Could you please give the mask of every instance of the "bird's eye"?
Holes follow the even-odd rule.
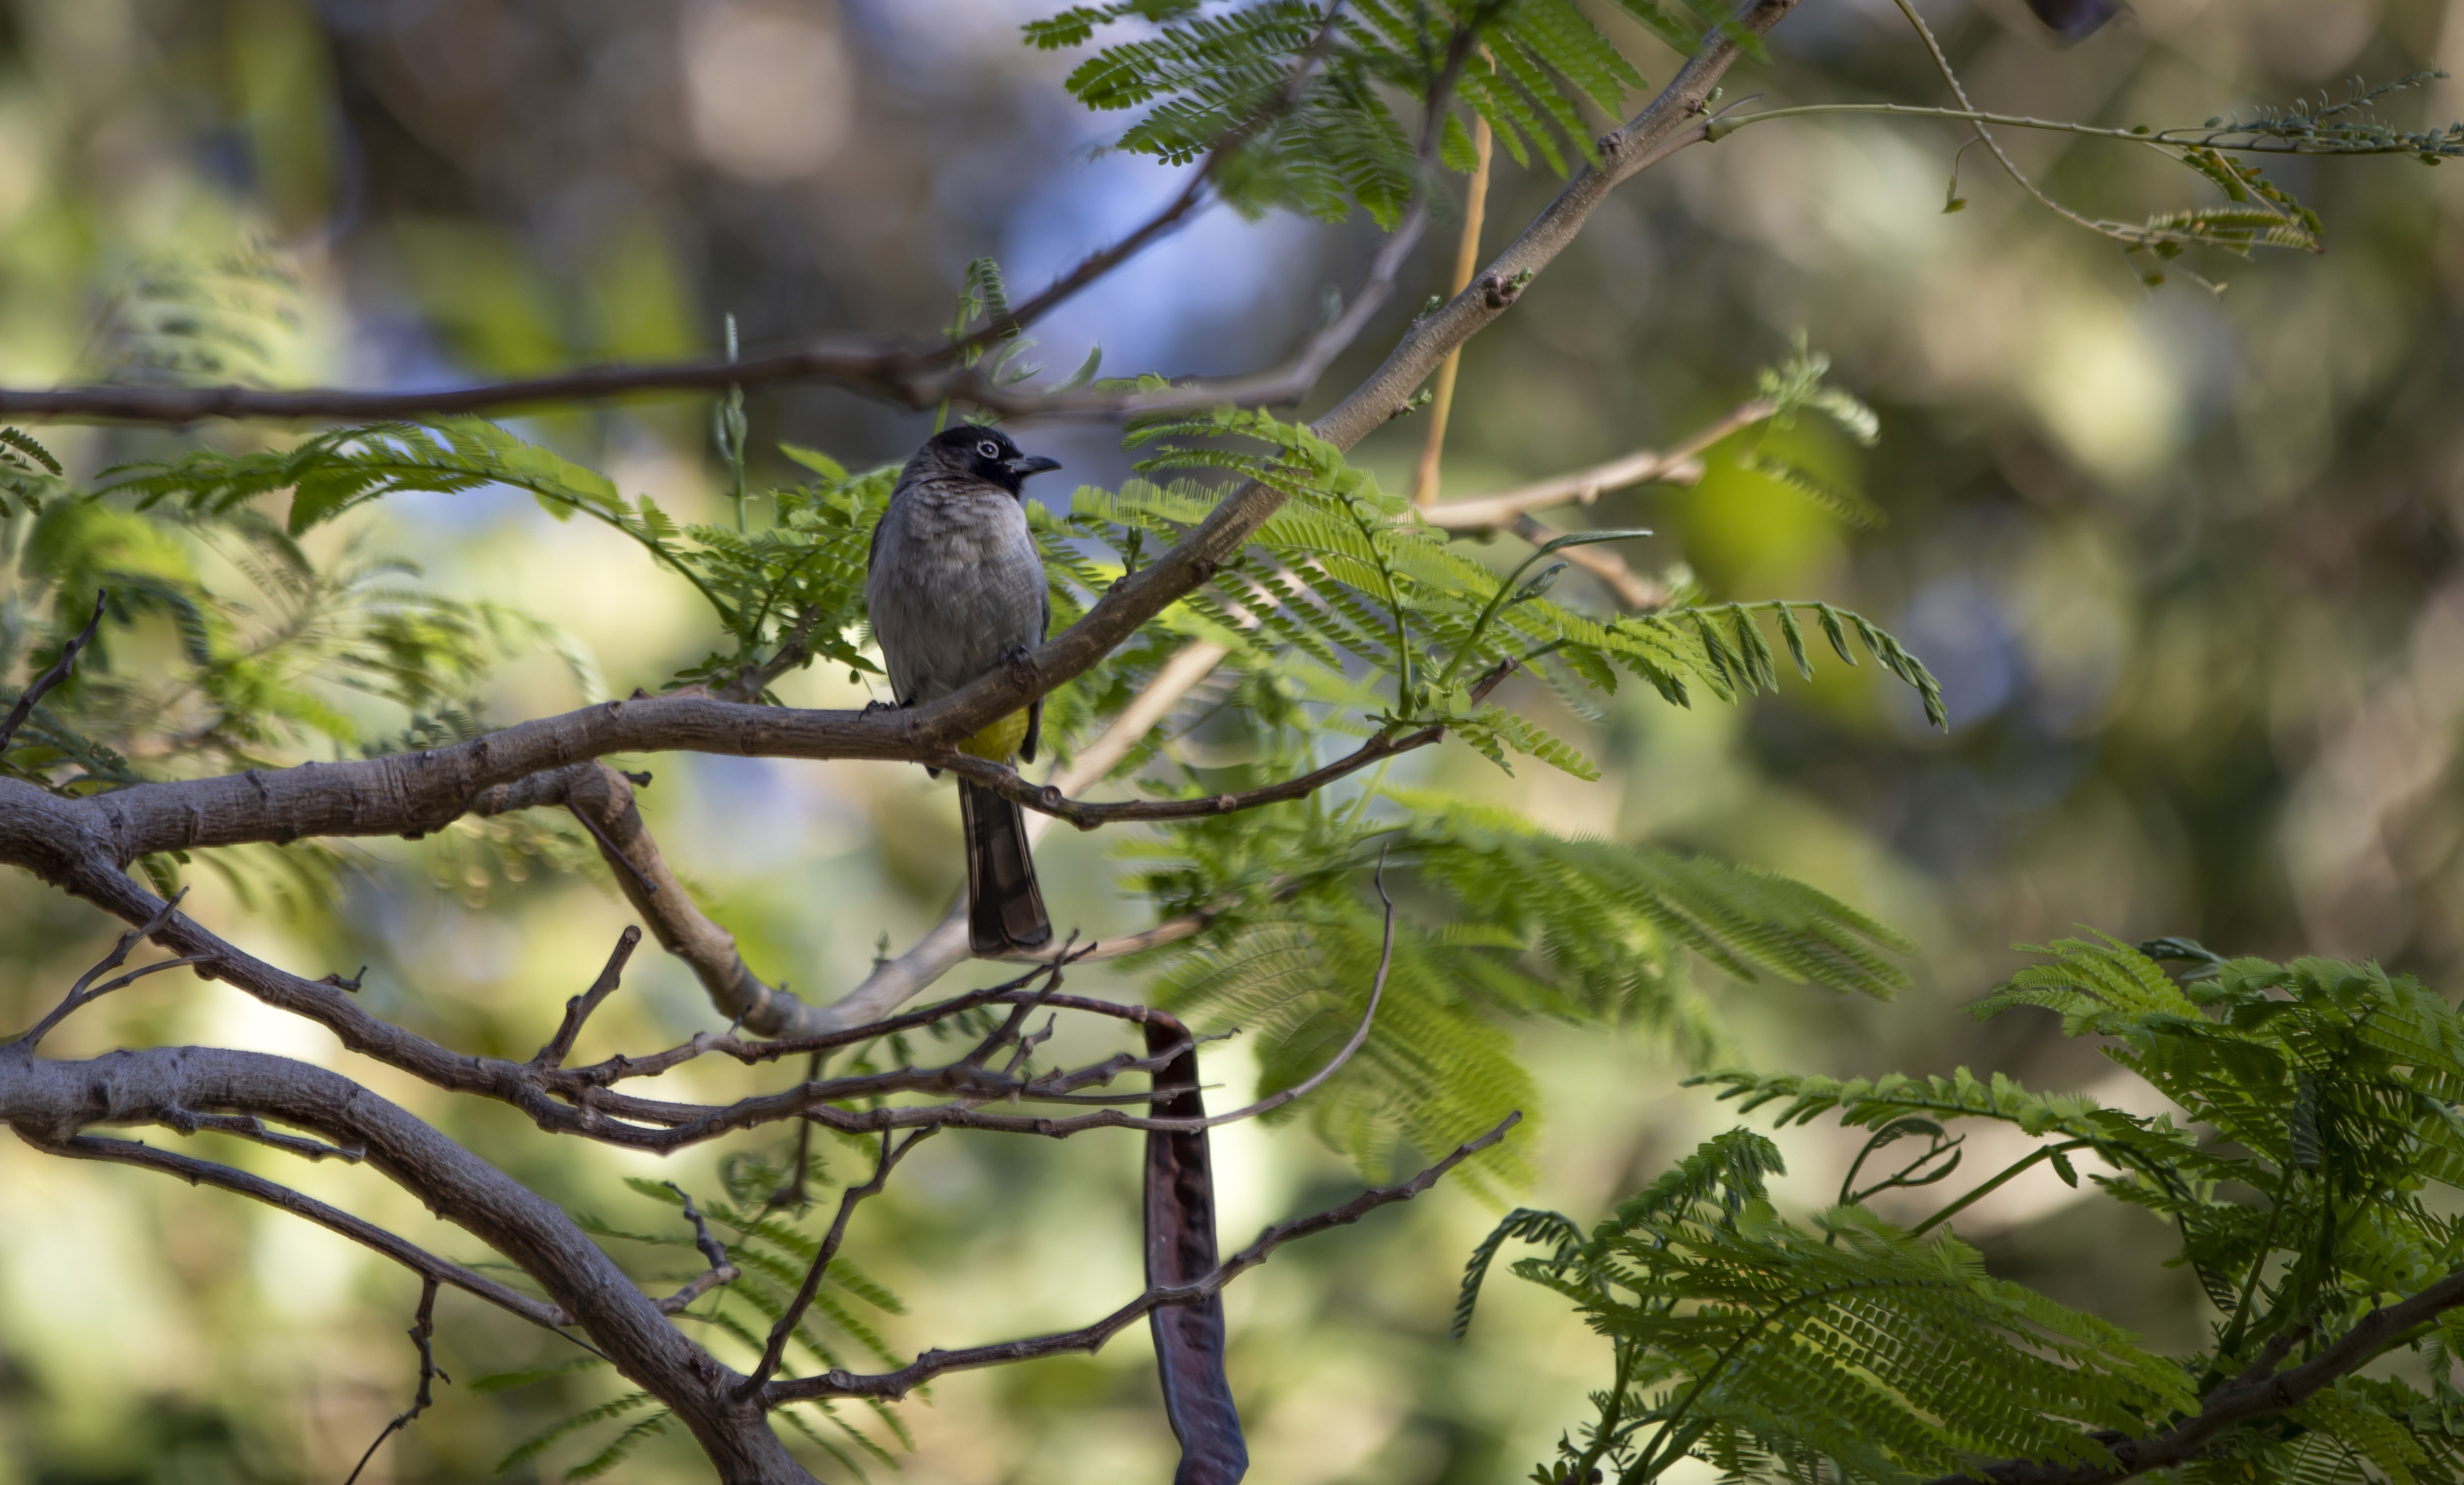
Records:
[[[1001,451],[999,446],[988,440],[978,443],[978,451],[980,456],[986,459],[997,459]]]

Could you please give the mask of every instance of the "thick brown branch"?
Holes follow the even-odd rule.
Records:
[[[626,901],[639,913],[661,947],[692,969],[716,1010],[737,1024],[761,1036],[798,1035],[836,1024],[819,1017],[817,1010],[783,989],[769,986],[747,966],[731,932],[702,912],[668,863],[641,818],[628,776],[602,762],[593,761],[561,772],[565,783],[560,801],[587,825]]]
[[[71,1147],[89,1125],[179,1124],[191,1110],[262,1116],[365,1149],[367,1164],[520,1267],[626,1375],[668,1406],[688,1428],[728,1482],[808,1480],[752,1408],[730,1400],[735,1375],[683,1336],[560,1209],[398,1106],[340,1074],[287,1059],[237,1050],[175,1047],[119,1052],[92,1061],[55,1060],[0,1052],[0,1119],[39,1146]],[[138,1149],[96,1151],[145,1164]],[[174,917],[163,932],[181,932],[187,920]],[[176,1173],[205,1175],[193,1166]]]
[[[1243,1274],[1264,1263],[1273,1251],[1286,1243],[1355,1222],[1375,1209],[1418,1196],[1462,1162],[1498,1142],[1522,1119],[1519,1111],[1404,1183],[1370,1190],[1339,1207],[1265,1229],[1257,1240],[1200,1279],[1186,1285],[1155,1287],[1096,1322],[1077,1330],[953,1351],[930,1350],[895,1372],[861,1376],[838,1368],[819,1377],[769,1383],[761,1399],[770,1408],[809,1398],[850,1396],[900,1399],[914,1387],[942,1374],[1074,1352],[1094,1352],[1125,1327],[1162,1306],[1199,1302],[1219,1292]]]

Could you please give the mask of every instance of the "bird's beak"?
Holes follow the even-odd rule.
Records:
[[[1022,455],[1005,461],[1003,467],[1013,473],[1023,478],[1036,473],[1059,470],[1063,468],[1058,461],[1045,456]]]

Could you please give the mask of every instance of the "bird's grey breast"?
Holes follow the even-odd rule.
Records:
[[[902,705],[930,701],[951,692],[1000,665],[1011,652],[1040,644],[1045,624],[1045,586],[1041,558],[1018,496],[979,480],[903,479],[876,531],[866,592],[873,631],[882,649],[895,696]]]

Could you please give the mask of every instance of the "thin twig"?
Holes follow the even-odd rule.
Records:
[[[802,610],[768,662],[740,667],[736,677],[712,692],[721,700],[748,703],[758,702],[775,680],[804,662],[809,656],[808,639],[824,611],[815,605]]]
[[[672,1314],[682,1311],[711,1289],[734,1281],[740,1274],[729,1260],[725,1247],[715,1236],[689,1193],[674,1182],[663,1182],[682,1202],[682,1213],[694,1229],[696,1248],[709,1263],[709,1268],[672,1294],[654,1301],[662,1312]]]
[[[206,1131],[228,1134],[297,1155],[314,1162],[335,1157],[350,1165],[364,1161],[366,1152],[364,1146],[342,1147],[309,1137],[285,1133],[272,1128],[255,1115],[201,1114],[181,1110],[165,1123],[184,1135]]]
[[[754,1397],[780,1367],[787,1340],[815,1298],[828,1265],[843,1241],[853,1211],[863,1200],[883,1190],[890,1172],[917,1144],[936,1131],[926,1127],[898,1142],[888,1130],[883,1133],[881,1153],[872,1177],[863,1185],[846,1190],[837,1214],[797,1293],[771,1330],[758,1367],[735,1390],[738,1398]]]
[[[393,1418],[376,1437],[343,1484],[353,1485],[386,1438],[407,1427],[431,1405],[431,1383],[436,1380],[451,1381],[435,1364],[433,1353],[433,1308],[439,1286],[435,1278],[423,1278],[422,1294],[413,1327],[407,1332],[420,1355],[420,1375],[416,1393],[410,1409]]]
[[[600,824],[585,811],[574,805],[569,789],[563,802],[570,813],[583,825],[599,846],[605,859],[625,868],[640,886],[646,896],[655,897],[658,893],[658,884],[646,870],[614,843]]]
[[[954,362],[1023,329],[1165,234],[1200,205],[1223,167],[1254,138],[1297,104],[1334,38],[1344,0],[1332,0],[1311,43],[1298,55],[1274,98],[1237,127],[1218,138],[1180,192],[1153,217],[1114,243],[1091,252],[1039,294],[963,338],[957,339],[938,353],[940,359]]]
[[[187,955],[147,967],[114,980],[89,994],[87,990],[98,978],[122,965],[132,950],[169,924],[188,890],[185,885],[171,894],[146,921],[123,933],[106,955],[88,970],[71,988],[60,1003],[32,1029],[6,1045],[31,1054],[48,1032],[81,1006],[143,975],[180,965],[209,962],[220,956],[212,954]]]
[[[800,1213],[808,1202],[807,1190],[810,1163],[810,1147],[813,1125],[810,1121],[801,1121],[798,1127],[793,1174],[787,1184],[774,1190],[764,1202],[765,1211],[793,1206]],[[809,1085],[819,1081],[825,1054],[817,1050],[810,1054],[804,1083]]]
[[[1714,142],[1751,123],[1790,118],[1836,114],[1859,114],[1920,118],[2050,132],[2127,143],[2261,155],[2345,156],[2419,155],[2425,144],[2419,136],[2384,139],[2343,139],[2328,135],[2307,138],[2279,138],[2263,135],[2235,143],[2235,136],[2253,136],[2256,130],[2229,127],[2174,127],[2145,133],[2063,120],[1981,111],[1965,105],[1957,108],[1881,102],[1802,104],[1724,116],[1709,129]]]
[[[1652,481],[1692,485],[1702,477],[1701,454],[1740,429],[1769,418],[1776,410],[1770,401],[1757,398],[1744,403],[1663,450],[1642,449],[1597,466],[1529,484],[1505,492],[1441,503],[1420,512],[1427,524],[1457,534],[1475,535],[1506,529],[1521,514],[1567,504],[1591,504],[1602,493]]]
[[[570,1320],[560,1307],[532,1298],[432,1254],[360,1217],[247,1171],[124,1139],[78,1134],[61,1142],[37,1141],[21,1128],[17,1132],[37,1149],[51,1154],[133,1166],[175,1176],[193,1186],[210,1186],[257,1200],[349,1238],[429,1279],[457,1288],[537,1325],[562,1335]]]
[[[153,973],[178,968],[217,962],[220,955],[205,954],[180,957],[145,965],[86,992],[74,992],[24,1036],[8,1045],[28,1052],[33,1051],[44,1036],[74,1012],[114,991]]]
[[[1201,798],[1093,802],[1067,798],[1057,787],[1031,785],[1011,768],[953,750],[935,764],[1039,812],[1053,816],[1085,830],[1125,821],[1209,818],[1304,797],[1326,785],[1384,759],[1438,742],[1446,734],[1443,726],[1430,726],[1399,736],[1382,732],[1338,761],[1279,784]]]
[[[640,927],[629,924],[622,932],[598,978],[583,994],[568,999],[561,1023],[551,1040],[531,1059],[534,1066],[552,1069],[561,1067],[588,1017],[605,998],[619,988],[622,972],[642,936]]]
[[[1313,1092],[1338,1072],[1367,1041],[1390,973],[1395,941],[1396,906],[1384,885],[1383,877],[1387,852],[1383,846],[1374,881],[1384,907],[1383,936],[1379,962],[1362,1016],[1351,1037],[1333,1057],[1309,1079],[1238,1110],[1181,1122],[1193,1128],[1209,1128],[1256,1117]]]
[[[1472,128],[1475,166],[1466,187],[1464,212],[1448,296],[1461,295],[1469,285],[1476,270],[1493,154],[1493,132],[1485,115],[1475,111]],[[1441,364],[1434,383],[1422,452],[1416,475],[1412,500],[1423,509],[1437,502],[1443,448],[1463,348],[1457,346]]]
[[[901,1398],[916,1386],[945,1373],[1074,1352],[1093,1352],[1129,1324],[1163,1306],[1199,1302],[1262,1263],[1281,1245],[1354,1222],[1377,1208],[1417,1197],[1463,1161],[1499,1142],[1523,1117],[1516,1111],[1488,1132],[1464,1144],[1405,1183],[1367,1190],[1342,1206],[1264,1230],[1257,1240],[1200,1279],[1186,1285],[1155,1287],[1094,1323],[1077,1330],[953,1351],[928,1350],[907,1366],[887,1374],[856,1375],[838,1368],[819,1377],[773,1382],[761,1390],[765,1409],[812,1398],[845,1396]]]
[[[110,590],[98,589],[94,612],[87,625],[65,644],[56,660],[20,694],[4,720],[0,720],[0,753],[5,753],[17,729],[30,715],[43,695],[72,674],[77,657],[95,635],[103,616]]]

